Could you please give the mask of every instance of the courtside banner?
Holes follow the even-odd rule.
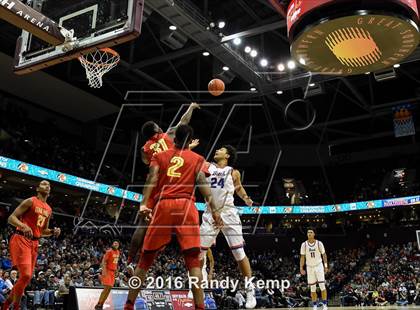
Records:
[[[116,197],[140,203],[142,195],[138,193],[129,191],[110,185],[95,182],[68,174],[45,168],[5,157],[0,156],[0,169],[8,170],[68,185],[89,190]],[[410,196],[381,200],[376,200],[330,205],[308,206],[255,206],[251,207],[245,206],[237,206],[239,214],[318,214],[356,211],[389,207],[399,207],[420,204],[420,196]],[[199,211],[203,211],[207,208],[205,203],[197,202],[195,205]]]

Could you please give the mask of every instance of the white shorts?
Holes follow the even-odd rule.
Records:
[[[214,243],[219,232],[222,231],[225,237],[230,248],[233,249],[243,247],[244,243],[243,235],[242,230],[242,224],[238,212],[235,208],[230,207],[222,209],[221,216],[224,224],[221,229],[214,226],[214,221],[212,215],[208,212],[204,212],[202,219],[202,223],[200,227],[200,234],[201,246],[202,250],[206,250],[211,247]]]
[[[324,268],[322,264],[322,263],[316,266],[307,266],[307,275],[308,285],[313,285],[319,283],[324,283],[325,281],[325,277]]]

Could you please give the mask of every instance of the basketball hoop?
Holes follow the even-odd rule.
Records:
[[[79,60],[85,69],[87,78],[89,81],[89,86],[93,88],[98,88],[102,87],[103,83],[102,79],[103,75],[110,71],[112,69],[118,64],[120,60],[120,56],[117,52],[110,48],[102,48],[88,54],[80,56]]]
[[[408,136],[415,135],[416,131],[415,128],[412,114],[410,110],[406,107],[397,107],[399,108],[395,109],[393,123],[394,121],[394,131],[395,137],[403,137]]]

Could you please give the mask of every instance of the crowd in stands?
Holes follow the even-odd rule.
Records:
[[[342,304],[378,304],[383,302],[400,304],[420,302],[419,285],[415,280],[420,271],[420,260],[413,242],[404,245],[392,244],[373,249],[368,247],[350,248],[328,251],[330,270],[328,274],[327,288],[331,296],[340,294]],[[100,287],[100,259],[110,243],[110,237],[100,236],[81,230],[73,234],[73,225],[64,222],[60,224],[63,234],[57,239],[52,238],[42,239],[35,272],[23,303],[23,309],[52,307],[55,303],[65,300],[70,286]],[[264,251],[257,251],[250,248],[246,248],[256,279],[289,280],[291,284],[283,293],[278,289],[267,289],[257,290],[257,298],[259,307],[287,307],[308,306],[310,301],[306,278],[299,275],[299,254],[296,249],[290,254],[276,248]],[[177,247],[171,245],[161,254],[150,271],[149,276],[181,277],[185,286],[187,282],[186,271]],[[8,244],[12,229],[8,227],[0,231],[1,252],[0,261],[0,303],[6,298],[18,276],[11,266]],[[236,264],[228,248],[220,246],[213,250],[215,261],[214,279],[222,280],[228,277],[237,280],[239,273]],[[225,305],[236,308],[243,301],[244,293],[241,287],[238,291],[221,290],[217,289],[213,291],[214,297],[219,305]],[[127,237],[121,241],[122,254],[119,263],[119,272],[116,278],[115,287],[127,287],[131,271],[126,265]]]
[[[26,110],[6,100],[0,99],[0,155],[23,161],[43,167],[60,171],[89,179],[94,179],[97,171],[97,167],[100,160],[99,154],[96,153],[83,142],[83,138],[79,136],[69,134],[61,130],[54,120],[47,120],[43,123],[32,120],[29,116]],[[110,175],[112,169],[103,169],[98,177],[98,181],[115,180],[115,175]]]
[[[368,306],[372,305],[381,306],[389,304],[407,305],[413,303],[420,305],[420,282],[418,276],[420,273],[420,259],[417,246],[412,242],[407,244],[396,244],[384,245],[377,249],[376,253],[368,260],[363,268],[357,273],[352,278],[346,285],[342,294],[341,300],[344,305],[349,305]]]

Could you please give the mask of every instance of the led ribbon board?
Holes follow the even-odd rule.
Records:
[[[95,182],[68,174],[45,168],[5,157],[0,156],[0,169],[4,169],[68,185],[89,190],[111,196],[121,198],[140,203],[142,199],[142,195],[138,193],[126,190],[110,185]],[[332,205],[308,206],[262,206],[256,207],[238,206],[238,210],[240,214],[314,214],[331,213],[356,211],[392,207],[408,206],[416,204],[420,204],[420,196],[411,196],[407,197],[389,199],[358,202]],[[206,208],[206,204],[197,202],[196,206],[199,211],[204,211]]]
[[[336,75],[353,75],[377,71],[384,69],[401,62],[411,54],[417,48],[419,41],[418,21],[419,17],[416,0],[384,0],[380,1],[340,0],[292,0],[289,5],[287,15],[287,24],[289,37],[291,41],[291,54],[299,64],[307,70],[321,74]]]

